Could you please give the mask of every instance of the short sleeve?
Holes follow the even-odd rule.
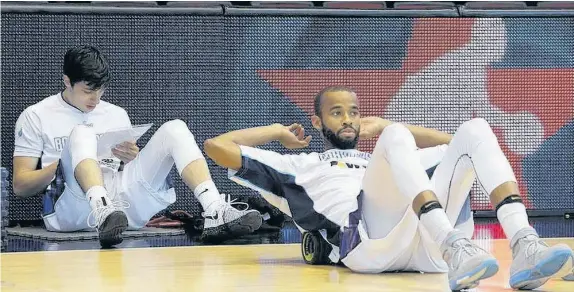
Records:
[[[289,183],[294,181],[296,175],[296,171],[293,159],[291,155],[284,155],[271,151],[245,146],[240,146],[242,158],[242,166],[238,171],[229,170],[229,175],[230,179],[254,189],[268,192],[279,195],[281,185]]]
[[[16,123],[15,130],[15,145],[14,156],[41,157],[43,150],[42,128],[39,117],[28,109],[27,108],[19,117]]]

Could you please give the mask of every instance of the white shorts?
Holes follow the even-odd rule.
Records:
[[[376,147],[363,180],[363,191],[359,197],[359,208],[350,214],[348,227],[344,227],[341,239],[341,261],[353,271],[365,273],[378,273],[390,271],[447,272],[449,267],[442,258],[439,248],[419,221],[411,206],[411,201],[400,193],[390,171],[389,164]],[[451,223],[471,238],[474,230],[474,223],[470,211],[469,193],[475,178],[472,167],[467,158],[459,155],[455,148],[455,143],[420,150],[422,163],[425,169],[435,169],[431,179],[432,186]]]
[[[128,229],[133,230],[143,228],[149,219],[175,202],[176,195],[174,190],[167,178],[174,164],[173,159],[160,159],[154,146],[162,143],[154,143],[150,141],[134,160],[124,166],[123,172],[104,172],[104,183],[110,199],[127,201],[130,206],[124,210],[127,216],[129,225]],[[90,229],[88,225],[88,216],[92,210],[83,191],[74,176],[69,148],[65,146],[62,152],[60,163],[61,173],[56,175],[56,180],[52,184],[52,188],[61,188],[51,191],[56,196],[44,195],[44,210],[43,219],[48,231],[69,232]]]

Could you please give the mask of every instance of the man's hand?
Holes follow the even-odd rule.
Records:
[[[387,120],[377,117],[366,117],[360,119],[360,130],[359,139],[364,140],[372,138],[380,135],[385,127],[391,124],[391,122]]]
[[[296,123],[289,126],[282,126],[283,130],[278,140],[285,147],[289,149],[295,149],[308,147],[310,141],[312,137],[310,135],[305,138],[305,131],[302,125]]]
[[[116,145],[116,147],[112,149],[112,153],[119,159],[126,164],[135,159],[139,153],[139,149],[135,142],[123,142],[123,143]]]

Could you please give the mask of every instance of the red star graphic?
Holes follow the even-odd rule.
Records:
[[[362,116],[381,116],[389,102],[403,84],[407,76],[414,73],[448,52],[459,48],[469,42],[474,19],[420,19],[414,22],[413,33],[408,45],[407,56],[402,69],[396,70],[258,70],[258,74],[273,87],[279,90],[298,106],[310,115],[313,115],[313,96],[323,88],[332,85],[345,85],[355,89],[362,105]],[[545,137],[551,136],[568,121],[572,119],[574,114],[570,109],[574,107],[574,69],[547,69],[543,70],[521,69],[489,69],[488,74],[488,90],[491,102],[508,113],[526,110],[538,116],[545,128]],[[503,150],[513,167],[523,195],[528,193],[522,178],[522,156],[509,150],[499,129],[494,129]],[[371,152],[377,139],[359,142],[359,150]],[[492,209],[489,203],[473,201],[473,210]],[[527,209],[532,206],[525,195],[524,200]],[[456,28],[457,34],[453,34],[453,28]]]
[[[345,85],[354,88],[363,104],[361,115],[366,116],[380,116],[384,111],[388,103],[402,85],[406,77],[410,74],[417,72],[437,58],[452,50],[459,48],[469,42],[471,35],[471,30],[474,19],[425,19],[416,20],[413,25],[413,34],[408,43],[407,57],[401,69],[397,70],[258,70],[258,74],[273,87],[278,89],[297,105],[309,114],[313,114],[313,96],[323,88],[332,85]],[[360,142],[359,147],[362,151],[371,151],[375,145],[376,139]],[[452,27],[458,28],[458,34],[452,34]]]

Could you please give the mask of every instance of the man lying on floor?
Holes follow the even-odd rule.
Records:
[[[435,130],[395,123],[376,117],[361,118],[356,94],[349,88],[335,86],[326,88],[315,97],[315,114],[312,118],[313,127],[321,132],[326,148],[324,153],[304,153],[297,155],[284,155],[255,147],[275,141],[290,149],[307,147],[311,138],[299,124],[285,126],[278,124],[229,132],[205,142],[205,153],[219,165],[229,169],[233,180],[262,193],[269,193],[283,198],[296,224],[305,231],[323,231],[324,237],[339,253],[340,261],[355,272],[374,273],[394,271],[448,272],[449,285],[453,291],[477,286],[480,280],[493,276],[499,269],[497,260],[470,240],[474,227],[472,218],[455,226],[474,181],[477,180],[489,196],[513,251],[510,284],[513,288],[533,289],[542,285],[566,263],[572,252],[568,246],[561,244],[549,248],[529,224],[525,208],[522,202],[515,176],[488,123],[482,119],[473,119],[462,124],[453,136]],[[381,135],[372,154],[356,150],[358,138],[367,139]],[[437,166],[430,180],[425,170],[433,166]]]

